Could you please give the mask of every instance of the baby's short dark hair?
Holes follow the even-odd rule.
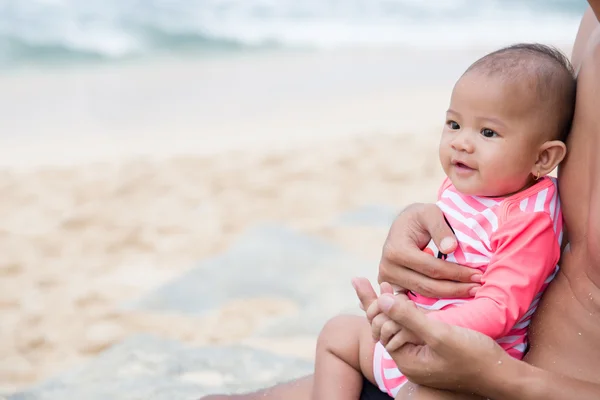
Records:
[[[468,68],[465,74],[471,71],[486,72],[492,75],[503,75],[509,79],[528,79],[532,88],[536,89],[540,102],[546,109],[546,114],[552,122],[552,138],[565,141],[570,131],[575,107],[576,89],[576,79],[574,70],[569,60],[561,51],[554,47],[535,43],[519,43],[492,52],[479,59]]]

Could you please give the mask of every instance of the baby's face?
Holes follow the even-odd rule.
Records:
[[[532,173],[538,154],[539,148],[546,138],[540,130],[540,111],[535,109],[538,104],[536,90],[525,82],[512,83],[499,77],[489,76],[473,70],[464,76],[457,82],[453,91],[440,144],[439,153],[443,169],[454,185],[461,193],[479,196],[497,197],[510,195],[523,189],[532,183]]]

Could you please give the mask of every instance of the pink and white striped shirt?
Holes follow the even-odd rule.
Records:
[[[482,272],[482,286],[473,298],[448,299],[430,298],[412,293],[408,296],[420,306],[433,311],[428,316],[448,323],[479,331],[493,338],[513,357],[522,358],[527,346],[527,328],[543,292],[558,270],[563,231],[562,216],[556,178],[544,177],[531,187],[514,195],[504,198],[486,198],[460,194],[447,178],[439,190],[437,203],[455,233],[458,243],[456,251],[444,258],[450,261],[478,269]],[[378,344],[374,369],[380,387],[394,397],[406,380],[384,349]],[[440,254],[431,243],[425,250],[434,254]]]

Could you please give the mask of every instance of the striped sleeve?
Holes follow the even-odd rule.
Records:
[[[493,338],[505,336],[521,318],[526,314],[531,303],[544,284],[545,280],[554,270],[560,255],[560,250],[556,237],[553,220],[547,212],[522,212],[503,222],[490,239],[495,251],[482,278],[482,285],[472,301],[432,313],[429,316],[447,323],[479,331]]]

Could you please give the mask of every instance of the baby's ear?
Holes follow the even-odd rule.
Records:
[[[532,175],[536,176],[539,172],[539,176],[544,176],[552,172],[565,157],[567,152],[566,146],[562,141],[556,140],[546,142],[540,147],[537,160],[532,170]]]

